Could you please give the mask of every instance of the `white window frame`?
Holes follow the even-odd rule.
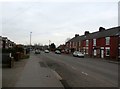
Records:
[[[83,53],[86,54],[86,51],[84,46],[83,49]]]
[[[86,46],[89,46],[89,40],[86,40]]]
[[[86,47],[86,54],[88,54],[88,47]]]
[[[106,56],[110,56],[110,47],[107,47],[105,48],[106,52]],[[109,50],[109,55],[107,54],[107,50]]]
[[[96,46],[96,39],[93,39],[93,46]]]
[[[97,50],[95,48],[94,50],[94,56],[98,55],[97,54]]]
[[[71,41],[70,43],[70,49],[71,47]]]
[[[106,37],[105,40],[106,38],[106,45],[110,45],[110,37]]]

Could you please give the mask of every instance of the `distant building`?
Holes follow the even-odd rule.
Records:
[[[7,37],[2,37],[2,48],[8,48],[9,46],[8,45],[8,41]]]
[[[58,49],[65,50],[65,45],[63,44],[57,47]]]
[[[88,32],[90,31],[86,31],[84,35],[78,36],[80,35],[77,35],[67,42],[66,43],[66,48],[70,50],[72,52],[76,50],[80,51],[87,55],[87,56],[94,57],[103,58],[116,59],[120,59],[120,26],[112,28],[108,29],[105,29],[101,27],[100,26],[99,31],[91,33]]]
[[[49,46],[47,45],[45,45],[41,48],[44,50],[49,49]]]
[[[10,40],[6,37],[4,37],[0,36],[0,48],[6,48],[6,49],[14,47],[16,44]]]

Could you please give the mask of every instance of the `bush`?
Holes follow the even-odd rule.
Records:
[[[31,56],[28,55],[23,55],[21,59],[27,59]]]

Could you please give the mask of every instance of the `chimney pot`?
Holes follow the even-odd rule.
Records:
[[[84,35],[85,35],[89,34],[89,31],[85,31]]]
[[[75,34],[75,37],[78,37],[79,35],[80,34]]]
[[[99,29],[100,32],[105,30],[105,28],[101,27]]]

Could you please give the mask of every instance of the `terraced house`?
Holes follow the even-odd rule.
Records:
[[[0,36],[0,48],[7,48],[5,49],[10,48],[11,48],[16,45],[15,43],[10,40],[6,37],[4,37]]]
[[[70,50],[72,52],[76,50],[83,52],[85,55],[86,53],[86,56],[92,57],[103,58],[107,58],[113,60],[119,60],[120,58],[120,26],[116,27],[115,27],[108,29],[106,29],[102,27],[99,28],[99,31],[93,32],[94,33],[89,33],[89,31],[85,31],[84,35],[79,36],[78,34],[74,35],[76,36],[74,37],[70,40],[67,42],[66,43],[66,48]]]

